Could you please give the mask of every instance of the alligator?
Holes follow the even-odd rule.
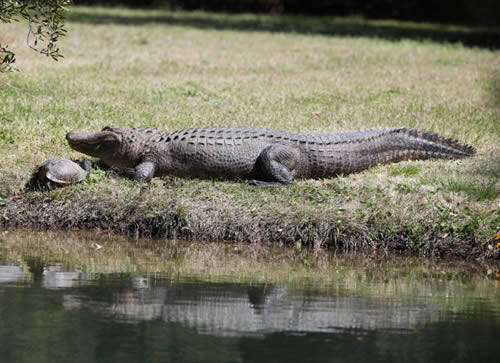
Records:
[[[251,185],[270,187],[290,185],[295,178],[322,178],[358,172],[379,164],[408,160],[420,160],[433,158],[456,159],[470,156],[475,153],[474,148],[434,133],[410,128],[387,128],[335,133],[299,133],[260,128],[224,128],[212,127],[194,128],[168,133],[153,128],[132,128],[109,126],[98,132],[71,131],[66,136],[69,146],[79,152],[98,158],[108,166],[122,170],[133,179],[145,180],[166,175],[175,175],[180,177],[249,179]]]

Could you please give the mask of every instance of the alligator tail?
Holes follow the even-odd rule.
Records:
[[[443,137],[435,133],[422,130],[407,128],[380,129],[380,133],[373,134],[368,137],[362,137],[339,143],[345,145],[341,148],[347,152],[348,157],[342,160],[340,171],[349,173],[363,170],[378,164],[383,164],[407,160],[444,159],[458,159],[472,156],[475,152],[474,148],[452,139]],[[336,164],[333,170],[338,168],[339,164]]]
[[[435,133],[422,130],[405,128],[399,128],[390,130],[390,144],[394,147],[395,151],[402,151],[406,159],[414,160],[435,158],[452,159],[457,159],[472,156],[476,152],[474,148],[468,145],[460,143],[453,139],[443,137]]]

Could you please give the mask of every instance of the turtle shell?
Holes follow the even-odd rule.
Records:
[[[84,179],[88,171],[84,170],[81,166],[71,160],[60,158],[51,158],[39,165],[35,171],[33,177],[41,184],[46,184],[55,183],[63,186],[78,182]]]

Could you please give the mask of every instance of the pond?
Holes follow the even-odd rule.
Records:
[[[264,361],[309,362],[494,362],[500,354],[500,291],[497,265],[473,265],[368,256],[352,257],[289,247],[163,241],[129,240],[117,236],[13,231],[0,231],[0,362],[260,362]]]

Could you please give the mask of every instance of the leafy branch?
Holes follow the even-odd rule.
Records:
[[[28,29],[26,38],[26,42],[29,47],[38,53],[46,55],[56,61],[63,57],[57,45],[58,39],[66,34],[66,30],[64,26],[64,14],[68,7],[73,2],[70,0],[34,0],[28,1],[0,0],[0,23],[9,23],[23,19],[28,22]],[[0,43],[0,72],[16,70],[15,64],[16,60],[16,56],[14,52],[8,49],[8,45]]]

